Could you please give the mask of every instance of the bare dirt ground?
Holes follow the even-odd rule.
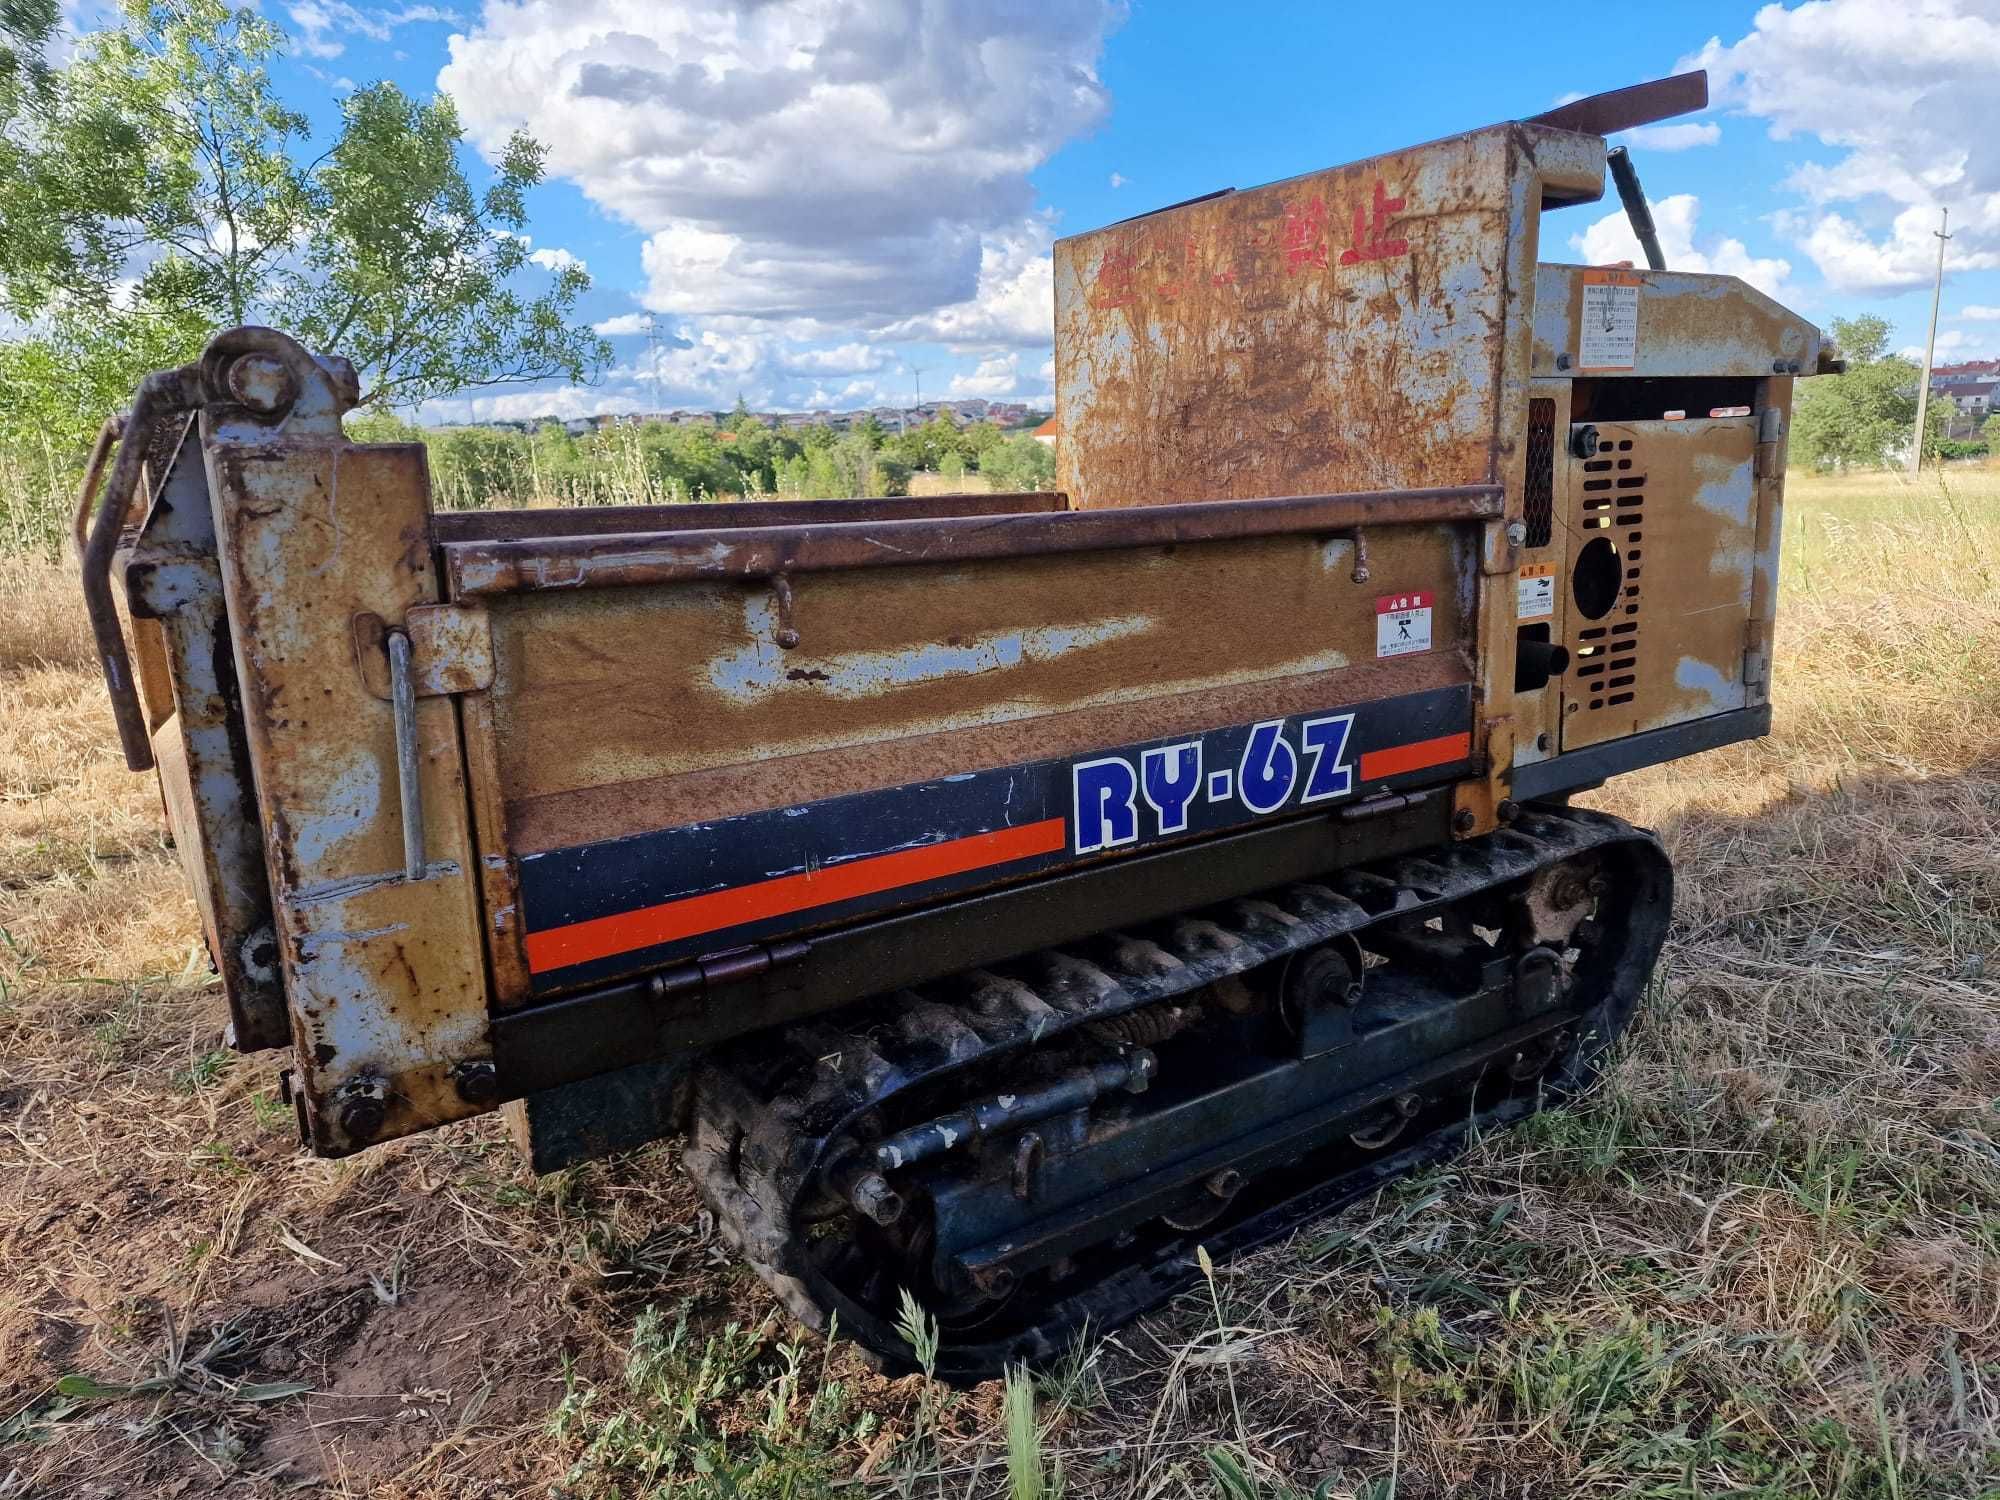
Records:
[[[339,1496],[976,1494],[1441,1496],[2000,1495],[2000,602],[2000,483],[1977,475],[1911,491],[1888,479],[1793,484],[1775,736],[1625,780],[1595,799],[1662,832],[1682,872],[1669,958],[1622,1063],[1584,1108],[1547,1116],[1215,1276],[1189,1297],[1016,1390],[959,1392],[871,1375],[845,1346],[806,1341],[713,1242],[667,1146],[535,1180],[489,1120],[329,1164],[299,1156],[269,1056],[235,1058],[149,780],[122,771],[69,572],[0,560],[0,1497],[326,1494]]]

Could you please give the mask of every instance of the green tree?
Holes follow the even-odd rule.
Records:
[[[1809,379],[1800,384],[1792,425],[1791,444],[1795,458],[1814,469],[1831,470],[1885,465],[1907,447],[1914,424],[1919,371],[1912,362],[1886,354],[1890,325],[1873,314],[1833,320],[1833,338],[1848,360],[1846,374]],[[1931,402],[1926,423],[1926,452],[1931,452],[1943,433],[1947,403]]]
[[[254,12],[214,0],[126,0],[118,23],[82,38],[70,62],[35,87],[0,85],[0,302],[30,330],[12,359],[57,368],[86,347],[112,366],[121,348],[133,359],[113,381],[123,391],[155,364],[191,357],[214,329],[247,321],[274,322],[314,345],[356,360],[367,401],[401,405],[466,387],[560,376],[581,380],[609,358],[604,342],[570,321],[588,279],[579,265],[560,269],[539,296],[524,296],[511,281],[525,261],[525,191],[542,178],[542,151],[525,135],[513,138],[485,192],[473,190],[457,161],[463,133],[449,99],[418,104],[387,83],[351,95],[331,148],[307,161],[308,123],[277,100],[266,66],[282,45],[280,32]],[[0,0],[31,15],[21,34],[33,35],[46,0]],[[94,422],[52,435],[70,448],[85,442]],[[34,400],[11,386],[0,403]]]
[[[560,377],[584,381],[609,358],[606,342],[570,321],[577,300],[591,285],[584,267],[573,261],[557,266],[540,296],[525,298],[510,281],[527,261],[525,193],[543,178],[545,150],[524,133],[514,133],[486,190],[475,191],[458,165],[463,131],[450,98],[419,102],[386,81],[358,91],[344,102],[342,132],[325,161],[302,178],[316,217],[303,268],[277,279],[268,289],[277,322],[313,347],[346,354],[362,373],[365,401],[404,406],[463,389]]]
[[[1055,459],[1052,447],[1029,436],[1004,438],[989,449],[982,461],[981,470],[995,491],[1017,493],[1043,491],[1051,487],[1054,479]]]
[[[2000,446],[2000,411],[1986,418],[1980,429],[1980,437],[1990,445]]]

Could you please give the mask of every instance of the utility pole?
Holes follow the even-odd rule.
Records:
[[[913,375],[915,395],[912,402],[913,407],[921,405],[921,380],[922,368],[913,365],[907,367]],[[906,434],[909,414],[907,409],[902,415],[900,426],[900,431]]]
[[[1914,476],[1920,472],[1926,428],[1930,384],[1940,304],[1946,242],[1953,236],[1944,231],[1948,228],[1948,208],[1941,210],[1941,229],[1932,233],[1939,243],[1932,308],[1918,392],[1914,438],[1907,471]]]
[[[660,401],[658,369],[658,335],[656,315],[649,313],[646,322],[647,367],[655,399],[655,412],[651,414],[657,418]]]

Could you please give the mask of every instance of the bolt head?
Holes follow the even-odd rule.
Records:
[[[1571,368],[1572,358],[1567,352],[1556,354],[1555,365],[1558,370],[1567,370]]]
[[[246,409],[258,415],[271,415],[289,407],[298,396],[296,379],[284,363],[269,354],[251,353],[239,357],[230,364],[226,379],[230,395]]]
[[[1521,521],[1514,521],[1507,525],[1505,533],[1507,539],[1510,544],[1517,547],[1525,543],[1527,536],[1527,529],[1525,523]]]
[[[1453,816],[1452,825],[1454,832],[1463,835],[1470,835],[1477,826],[1477,817],[1470,808],[1460,810]]]
[[[457,1064],[452,1070],[453,1081],[460,1096],[469,1104],[484,1107],[495,1102],[500,1091],[495,1064],[489,1059],[468,1059]]]
[[[341,1107],[338,1118],[341,1131],[354,1144],[364,1144],[373,1139],[383,1126],[386,1118],[386,1103],[382,1098],[361,1096],[349,1100]]]

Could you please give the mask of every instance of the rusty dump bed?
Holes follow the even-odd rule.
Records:
[[[295,1046],[291,1088],[311,1147],[330,1155],[521,1099],[541,1101],[543,1128],[597,1149],[663,1128],[675,1070],[712,1043],[1062,941],[1354,864],[1493,834],[1526,803],[1765,728],[1784,442],[1794,377],[1819,368],[1818,332],[1731,277],[1540,263],[1543,210],[1603,196],[1604,119],[1501,125],[1261,188],[1228,193],[1060,242],[1054,261],[1059,494],[455,514],[434,512],[422,447],[348,442],[353,371],[268,329],[240,328],[140,391],[84,553],[129,760],[154,765],[243,1047]]]

